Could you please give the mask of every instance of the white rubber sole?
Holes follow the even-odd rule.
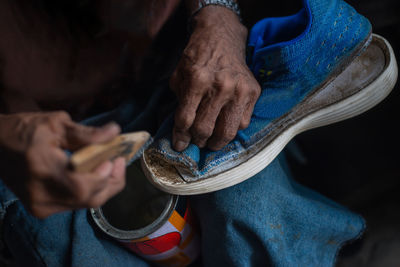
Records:
[[[237,184],[244,181],[260,172],[271,163],[293,137],[300,133],[310,129],[330,124],[356,116],[372,108],[384,99],[392,90],[397,80],[398,70],[394,52],[390,45],[383,37],[373,34],[373,42],[380,43],[385,59],[385,65],[382,71],[368,84],[356,93],[335,103],[322,108],[302,118],[295,123],[284,130],[265,147],[246,161],[235,167],[211,177],[188,183],[177,177],[178,173],[173,171],[168,174],[164,173],[160,175],[160,169],[156,172],[145,152],[142,157],[142,168],[146,176],[152,184],[161,190],[172,194],[183,195],[189,195],[207,193],[223,189]]]

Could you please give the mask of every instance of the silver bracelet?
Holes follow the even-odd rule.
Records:
[[[192,17],[196,14],[203,8],[209,5],[217,5],[225,7],[231,10],[236,13],[241,19],[239,6],[235,1],[229,0],[199,0],[198,3],[198,8],[192,13]]]

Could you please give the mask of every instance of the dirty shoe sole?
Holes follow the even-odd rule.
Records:
[[[391,46],[383,37],[373,34],[371,43],[340,73],[311,94],[288,113],[271,123],[273,129],[258,145],[263,147],[260,151],[251,156],[248,160],[231,169],[209,177],[193,182],[186,182],[181,176],[174,166],[165,163],[145,152],[142,157],[142,167],[147,177],[153,185],[162,190],[172,194],[185,195],[201,194],[215,191],[235,185],[255,175],[266,167],[282,150],[289,141],[296,135],[306,130],[330,124],[353,117],[366,111],[381,102],[390,92],[396,83],[398,71],[395,57]]]

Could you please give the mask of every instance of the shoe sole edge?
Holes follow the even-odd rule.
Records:
[[[378,77],[360,91],[340,101],[320,109],[305,116],[295,123],[283,131],[266,146],[246,161],[233,168],[214,176],[193,182],[183,184],[182,180],[166,179],[162,179],[153,172],[145,154],[142,157],[142,167],[146,176],[153,185],[161,190],[172,194],[183,195],[190,195],[207,193],[223,189],[237,184],[244,181],[260,172],[271,163],[293,137],[307,130],[323,126],[354,117],[370,109],[387,97],[393,88],[397,80],[398,70],[396,61],[393,50],[387,40],[379,35],[373,34],[374,40],[382,44],[382,50],[385,55],[386,65],[384,69]]]

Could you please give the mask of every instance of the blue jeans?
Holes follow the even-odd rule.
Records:
[[[245,182],[217,192],[191,197],[192,205],[200,225],[202,249],[201,257],[204,266],[333,266],[338,250],[344,243],[359,236],[364,228],[364,219],[319,194],[300,185],[293,180],[288,170],[284,156],[280,155],[264,170]],[[112,240],[104,236],[90,221],[86,210],[78,210],[54,215],[44,220],[40,220],[30,215],[15,196],[0,180],[0,219],[2,223],[3,241],[10,252],[17,266],[151,266],[144,261]],[[123,131],[131,131],[145,129],[155,133],[158,129],[156,114],[160,107],[166,93],[165,87],[156,88],[147,106],[140,105],[131,99],[113,111],[104,113],[89,119],[84,123],[98,125],[111,120],[117,121],[122,127]]]

